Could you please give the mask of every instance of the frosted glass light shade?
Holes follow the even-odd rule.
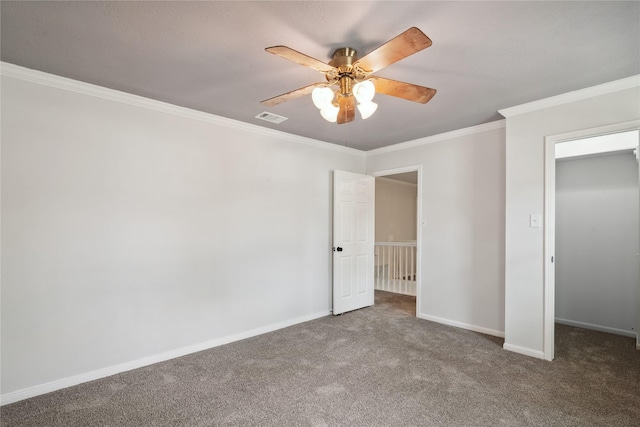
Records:
[[[339,111],[339,108],[333,105],[329,104],[329,106],[322,108],[320,112],[323,118],[328,121],[331,122],[336,122]]]
[[[357,100],[361,103],[366,103],[371,102],[375,94],[375,86],[371,80],[365,80],[354,85],[353,90],[353,94]]]
[[[312,92],[312,99],[314,104],[318,109],[322,109],[332,105],[332,103],[334,96],[334,92],[328,87],[315,87]]]
[[[362,102],[364,103],[359,103],[357,107],[360,112],[362,119],[366,119],[370,117],[376,110],[378,106],[376,103],[370,102]]]

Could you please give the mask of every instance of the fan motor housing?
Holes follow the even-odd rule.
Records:
[[[356,50],[349,47],[345,47],[336,50],[333,55],[333,59],[328,63],[337,69],[339,74],[338,81],[340,87],[339,91],[342,96],[345,97],[351,96],[353,84],[355,79],[353,72],[354,68],[353,65],[358,59]]]
[[[350,68],[358,59],[356,50],[349,47],[345,47],[336,50],[333,55],[333,59],[328,63],[337,68],[346,67]]]

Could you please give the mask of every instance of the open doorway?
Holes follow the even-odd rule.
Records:
[[[637,341],[637,332],[640,321],[640,268],[638,255],[640,238],[639,223],[639,174],[636,154],[639,141],[639,134],[636,123],[628,123],[549,137],[546,142],[545,173],[546,177],[545,204],[545,319],[544,356],[548,361],[554,358],[555,323],[628,336]]]
[[[556,323],[636,338],[637,299],[636,294],[640,281],[638,264],[639,236],[639,191],[638,164],[634,151],[637,144],[637,131],[606,135],[607,140],[618,145],[614,150],[590,154],[564,155],[564,151],[571,145],[581,146],[594,143],[594,138],[582,139],[560,144],[556,148],[556,242],[555,319]],[[599,137],[602,145],[610,143]]]
[[[403,300],[405,305],[407,298],[412,299],[413,305],[412,309],[413,313],[417,313],[417,306],[416,302],[419,296],[418,278],[419,272],[418,246],[419,242],[419,172],[417,168],[402,170],[388,171],[376,173],[375,222],[375,233],[374,280],[377,293],[383,292],[406,296]]]

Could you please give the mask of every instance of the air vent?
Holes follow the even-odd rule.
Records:
[[[278,124],[288,119],[285,117],[281,116],[271,113],[265,111],[254,117],[268,122]]]

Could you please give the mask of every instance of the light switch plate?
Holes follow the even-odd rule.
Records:
[[[530,228],[541,228],[541,214],[530,214]]]

